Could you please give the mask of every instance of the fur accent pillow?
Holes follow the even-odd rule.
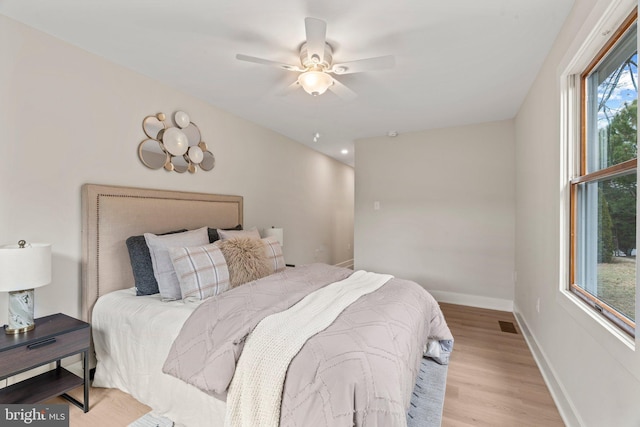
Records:
[[[263,241],[259,239],[243,237],[238,237],[232,239],[216,242],[223,254],[227,263],[230,279],[230,284],[232,288],[258,279],[266,276],[270,274],[270,269]]]

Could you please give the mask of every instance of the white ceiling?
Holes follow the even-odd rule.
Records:
[[[573,4],[572,0],[270,0],[0,0],[0,13],[204,100],[213,105],[274,130],[352,166],[355,139],[385,135],[391,130],[399,133],[513,118],[525,96]],[[390,70],[352,74],[339,77],[340,81],[359,94],[354,100],[344,101],[329,92],[314,98],[300,89],[284,98],[275,93],[296,80],[297,73],[234,59],[238,53],[299,65],[297,49],[305,39],[304,17],[314,17],[327,21],[327,40],[334,50],[334,63],[392,54],[396,59],[396,67]],[[317,131],[321,136],[317,143],[312,140]],[[350,154],[340,154],[346,147]]]

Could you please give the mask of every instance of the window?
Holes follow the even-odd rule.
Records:
[[[579,171],[571,182],[571,290],[594,309],[632,336],[635,336],[636,263],[637,135],[637,12],[633,12],[580,76],[580,90],[581,136],[579,142]]]

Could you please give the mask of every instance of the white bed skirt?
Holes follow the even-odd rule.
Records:
[[[93,383],[93,387],[117,388],[128,393],[141,402],[151,407],[155,413],[169,418],[179,425],[192,427],[205,426],[224,426],[226,404],[219,400],[176,378],[162,373],[162,367],[171,346],[185,321],[200,302],[161,302],[159,295],[147,296],[135,296],[135,290],[132,288],[113,292],[103,296],[97,301],[92,314],[92,330],[97,361],[96,373]]]

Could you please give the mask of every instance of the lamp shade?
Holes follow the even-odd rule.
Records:
[[[279,242],[281,246],[284,246],[283,241],[283,230],[282,228],[278,228],[272,227],[273,228],[268,228],[264,230],[265,237],[275,237]]]
[[[36,288],[49,284],[51,281],[51,245],[43,243],[31,243],[22,248],[17,245],[10,245],[0,246],[0,291],[5,292],[11,292]]]

